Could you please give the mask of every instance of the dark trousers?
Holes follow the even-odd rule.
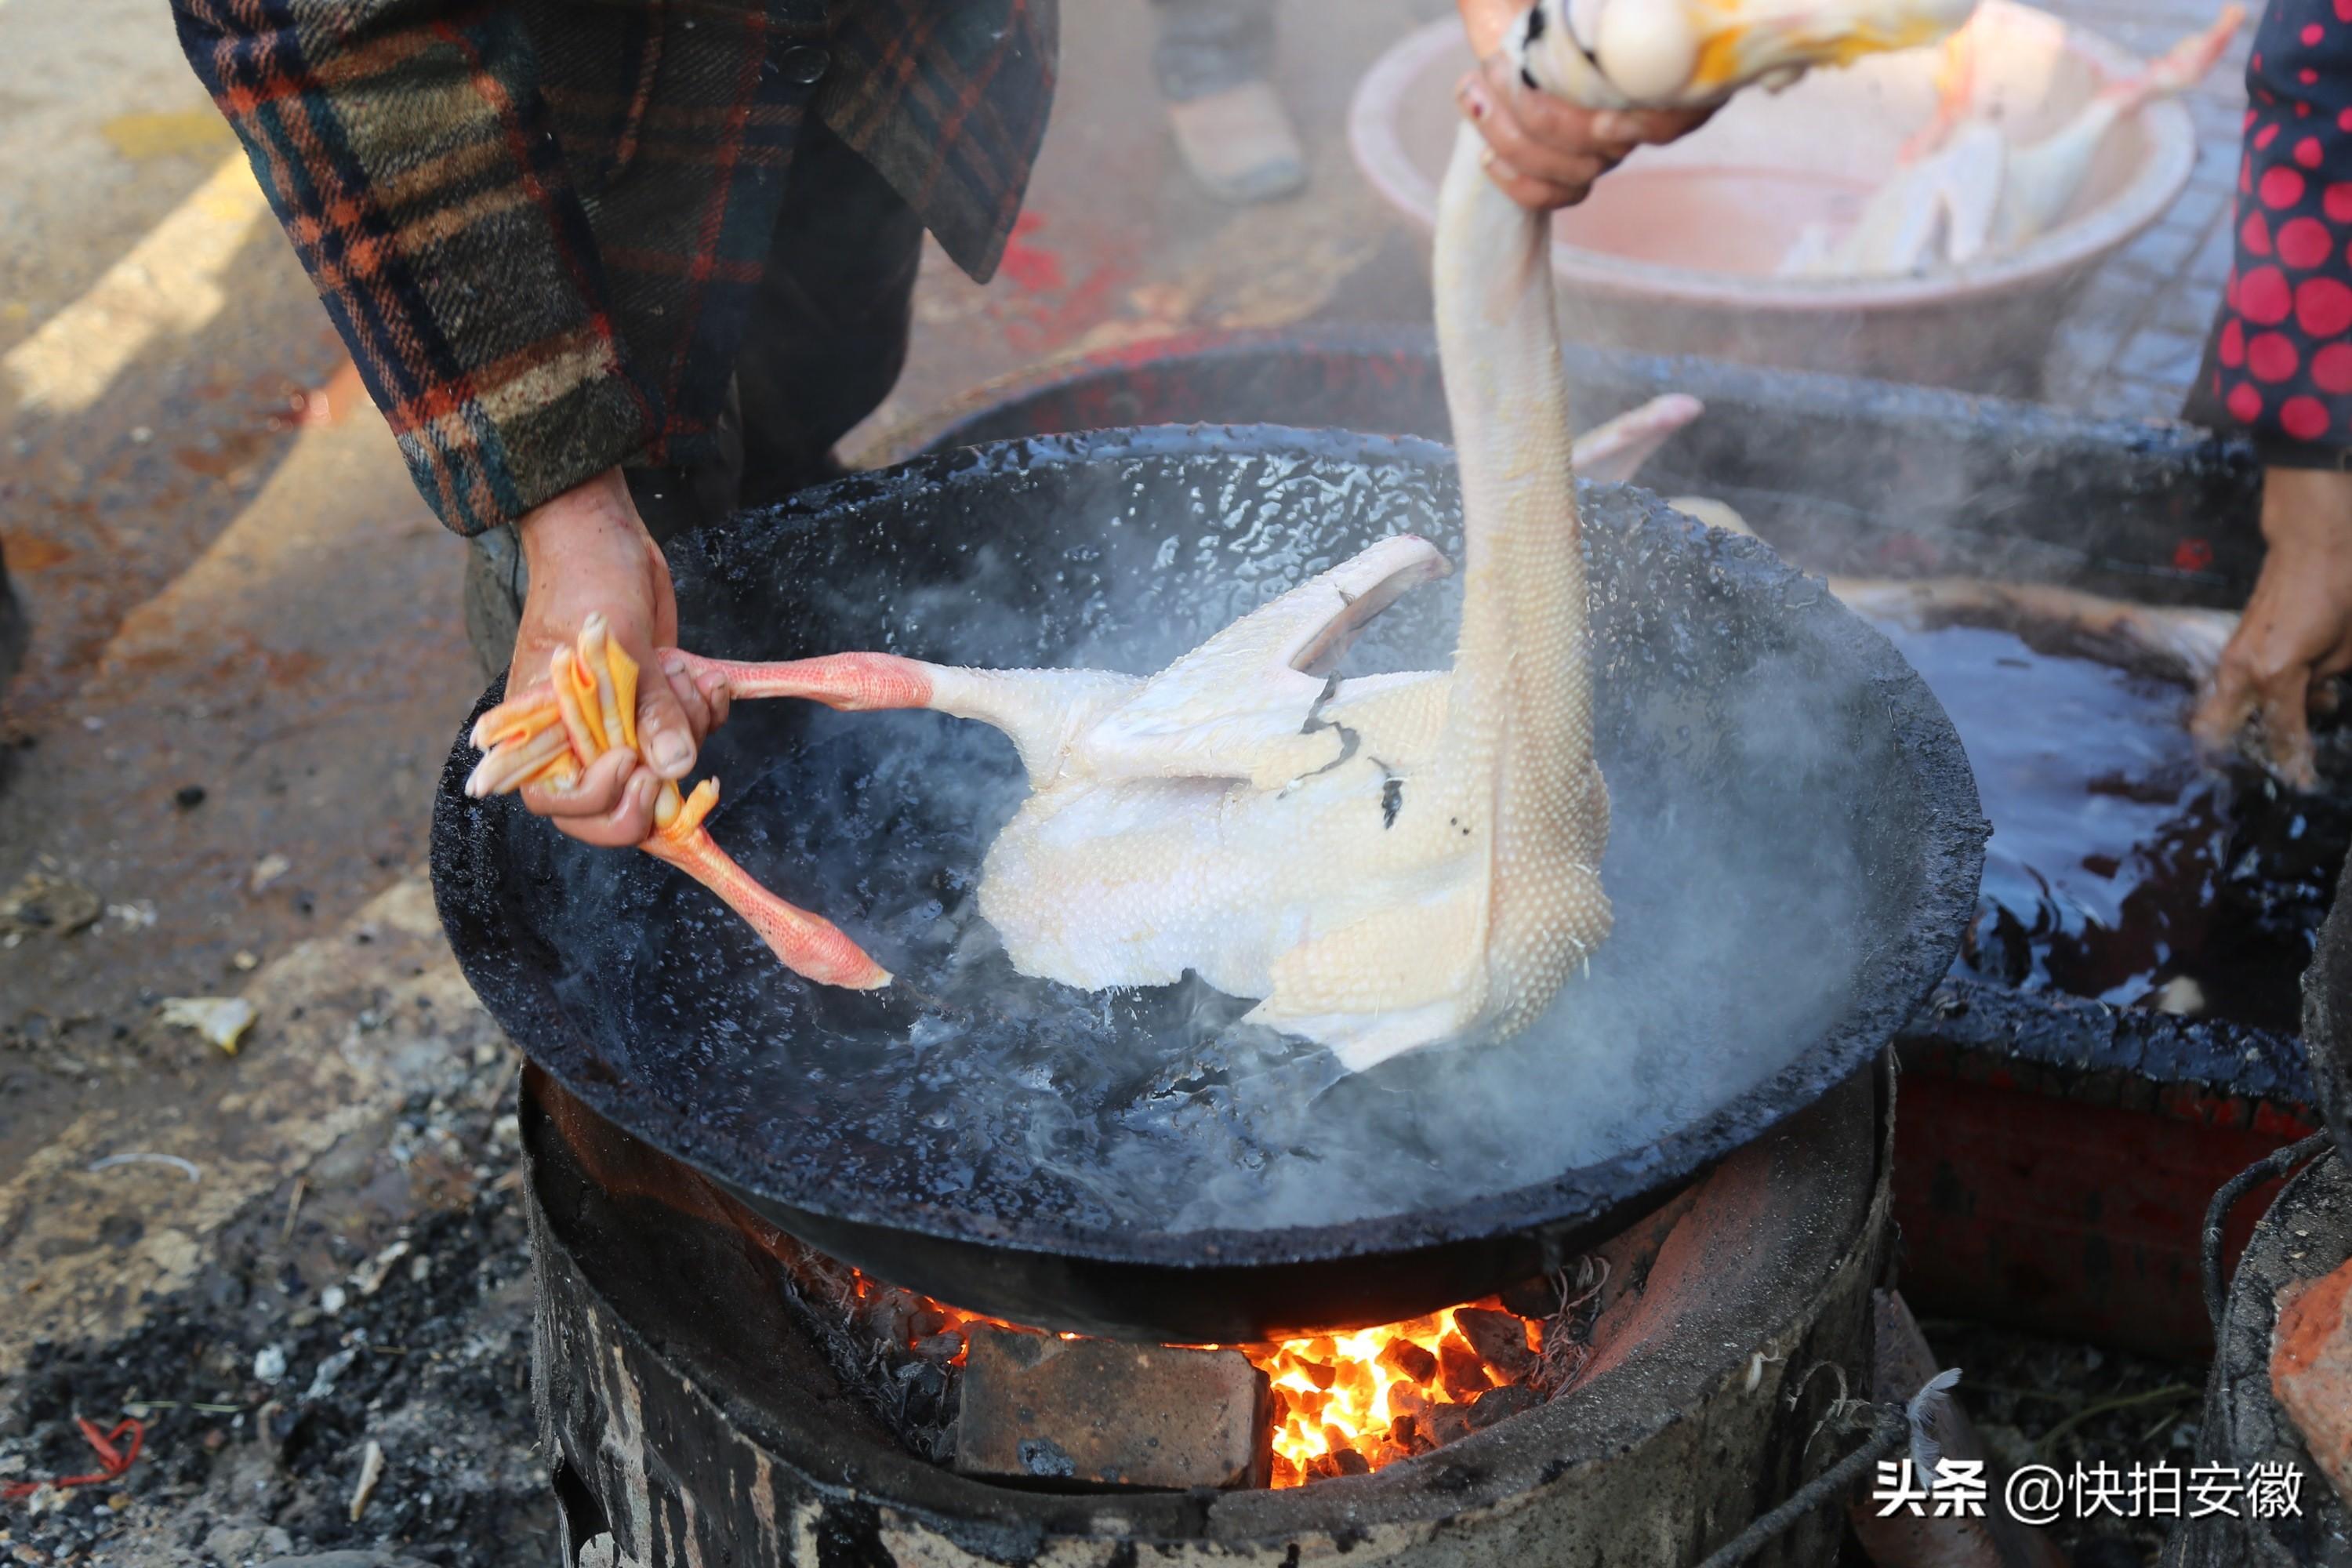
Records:
[[[866,162],[813,119],[801,132],[764,276],[751,309],[730,387],[709,451],[689,463],[629,466],[624,471],[634,500],[653,537],[663,542],[841,474],[833,447],[885,400],[905,363],[924,230],[911,208]],[[1172,102],[1212,94],[1267,75],[1274,41],[1274,0],[1151,0],[1158,31],[1153,65],[1161,93]],[[467,634],[487,672],[502,670],[508,663],[526,583],[513,531],[500,528],[476,539],[466,594]]]
[[[632,468],[625,471],[641,515],[658,541],[724,518],[740,508],[766,506],[843,473],[833,447],[885,400],[905,365],[924,231],[913,210],[864,159],[812,120],[794,150],[788,190],[761,281],[753,300],[712,452],[693,465]]]
[[[883,403],[905,364],[924,230],[912,209],[866,162],[814,120],[801,132],[763,278],[751,308],[730,391],[709,452],[686,464],[628,466],[623,470],[633,499],[652,536],[665,544],[692,530],[719,522],[742,508],[769,505],[844,471],[832,451],[836,442]],[[497,529],[475,540],[464,599],[468,637],[487,674],[507,668],[527,583],[513,530]]]
[[[924,231],[911,209],[874,169],[818,122],[811,121],[795,149],[788,190],[762,282],[754,300],[713,455],[691,467],[631,468],[630,489],[649,528],[660,540],[747,507],[765,506],[841,473],[832,447],[886,399],[904,366]],[[1264,78],[1271,66],[1275,0],[1152,0],[1158,29],[1153,66],[1163,95],[1178,102]]]

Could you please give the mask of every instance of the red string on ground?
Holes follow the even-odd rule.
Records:
[[[76,1416],[75,1421],[87,1443],[97,1455],[101,1468],[97,1472],[46,1481],[16,1482],[0,1489],[0,1500],[14,1501],[25,1500],[47,1486],[62,1489],[117,1479],[138,1459],[143,1445],[144,1428],[141,1421],[127,1417],[110,1431],[103,1432],[86,1417]],[[118,1448],[127,1432],[129,1440],[126,1445]]]

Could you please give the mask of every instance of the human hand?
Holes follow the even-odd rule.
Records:
[[[1489,58],[1502,48],[1510,28],[1529,8],[1534,0],[1458,0],[1458,7],[1475,56],[1482,60]]]
[[[2268,553],[2237,631],[2222,652],[2216,675],[2191,719],[2199,740],[2218,749],[2238,745],[2253,728],[2256,755],[2280,778],[2298,790],[2316,787],[2317,776],[2308,717],[2314,706],[2328,705],[2327,679],[2352,668],[2352,474],[2326,470],[2272,468],[2264,476],[2262,523]]]
[[[616,744],[570,783],[545,782],[522,788],[523,804],[573,838],[600,847],[636,846],[652,834],[655,802],[664,782],[680,779],[693,768],[699,741],[727,716],[730,693],[716,675],[697,679],[676,649],[676,601],[666,561],[640,521],[617,468],[536,508],[518,524],[529,584],[508,680],[510,698],[547,683],[555,651],[572,648],[589,614],[601,612],[609,623],[608,636],[641,668],[635,723],[643,756]]]
[[[1528,87],[1503,46],[1510,27],[1528,7],[1524,0],[1458,0],[1466,32],[1482,64],[1456,85],[1457,102],[1488,143],[1488,174],[1516,202],[1534,211],[1549,211],[1582,202],[1593,183],[1641,145],[1673,142],[1706,122],[1713,109],[1590,110]]]

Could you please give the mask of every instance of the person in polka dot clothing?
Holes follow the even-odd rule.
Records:
[[[2262,521],[2268,555],[2242,621],[2195,717],[2200,734],[2224,746],[2252,733],[2263,754],[2291,784],[2315,784],[2308,711],[2331,677],[2352,668],[2352,0],[2271,0],[2255,37],[2246,77],[2249,100],[2236,201],[2236,262],[2186,414],[2199,424],[2247,428],[2265,466]]]

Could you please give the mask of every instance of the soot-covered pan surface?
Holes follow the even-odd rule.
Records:
[[[701,759],[723,782],[713,837],[769,887],[834,919],[899,978],[876,994],[823,989],[791,974],[709,894],[647,857],[579,847],[506,800],[467,801],[467,745],[454,748],[437,805],[432,865],[443,918],[468,979],[517,1043],[597,1112],[722,1182],[780,1226],[891,1281],[1019,1322],[1172,1341],[1233,1341],[1394,1320],[1475,1296],[1557,1263],[1864,1067],[1945,971],[1973,905],[1985,830],[1960,745],[1935,700],[1884,639],[1754,542],[1710,534],[1635,490],[1586,491],[1600,752],[1614,805],[1606,879],[1618,912],[1612,939],[1538,1025],[1514,1039],[1422,1051],[1348,1078],[1318,1048],[1237,1022],[1250,1004],[1197,985],[1089,994],[1017,975],[972,906],[985,850],[1024,790],[1011,744],[991,729],[929,713],[839,714],[796,701],[741,702]],[[1277,429],[1189,427],[1036,438],[922,458],[740,518],[673,551],[684,644],[707,655],[766,659],[866,647],[979,666],[1088,665],[1147,673],[1267,598],[1391,532],[1421,531],[1459,559],[1458,496],[1447,451],[1429,443]],[[1349,673],[1446,665],[1459,602],[1454,581],[1418,590],[1372,626]]]

